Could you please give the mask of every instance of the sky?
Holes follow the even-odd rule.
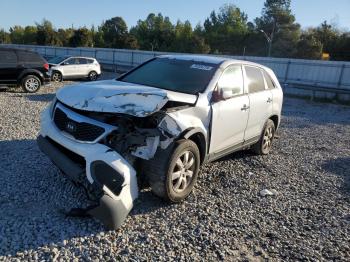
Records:
[[[103,21],[115,16],[122,16],[130,27],[135,25],[139,19],[145,19],[150,12],[157,13],[161,12],[165,16],[169,16],[173,24],[179,19],[183,21],[189,20],[193,26],[199,23],[203,23],[212,10],[218,10],[223,5],[227,3],[231,3],[235,4],[248,15],[248,20],[251,21],[256,17],[261,15],[261,11],[263,7],[264,0],[151,0],[61,0],[57,1],[49,0],[0,0],[0,28],[7,30],[14,25],[22,25],[20,26],[33,25],[37,22],[41,22],[45,18],[51,21],[56,28],[65,28],[73,26],[75,28],[82,26],[100,25]],[[292,11],[296,18],[297,22],[301,24],[303,28],[320,25],[325,20],[338,26],[343,29],[350,30],[350,0],[292,0]]]

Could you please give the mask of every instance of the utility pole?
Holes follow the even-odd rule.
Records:
[[[267,35],[265,31],[261,29],[260,32],[263,33],[267,41],[268,45],[268,57],[271,57],[272,45],[273,40],[275,32],[276,23],[274,20],[273,25],[272,31],[270,36]]]

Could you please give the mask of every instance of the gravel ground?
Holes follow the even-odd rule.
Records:
[[[82,189],[74,187],[50,162],[37,148],[35,140],[39,130],[39,114],[53,97],[53,92],[61,86],[56,84],[33,95],[10,91],[0,92],[0,260],[26,260],[112,260],[228,260],[256,261],[265,260],[350,260],[350,181],[349,177],[350,161],[350,107],[317,103],[289,98],[285,99],[282,125],[272,153],[267,157],[255,156],[248,151],[236,153],[202,168],[199,181],[195,191],[186,202],[176,205],[169,205],[155,197],[147,190],[143,191],[128,219],[120,230],[106,231],[101,224],[91,219],[65,218],[61,210],[87,204]],[[262,197],[259,192],[264,189],[276,190],[278,195]]]

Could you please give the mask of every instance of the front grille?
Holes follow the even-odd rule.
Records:
[[[54,118],[54,122],[59,129],[68,133],[76,139],[80,141],[83,141],[90,142],[94,141],[105,132],[105,129],[101,127],[88,123],[81,122],[81,123],[75,121],[69,118],[66,113],[61,110],[58,106],[55,110]]]

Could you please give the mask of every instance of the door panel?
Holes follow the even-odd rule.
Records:
[[[77,75],[77,69],[76,58],[70,58],[63,62],[61,68],[62,68],[63,76],[66,77],[71,77]]]
[[[89,70],[89,65],[87,64],[87,60],[84,58],[79,58],[79,64],[77,69],[78,69],[77,71],[79,75],[79,76],[83,77],[87,76],[90,71]]]
[[[211,141],[210,144],[209,153],[216,153],[234,146],[244,141],[244,133],[247,125],[249,114],[249,100],[248,96],[244,91],[244,86],[242,66],[238,64],[236,65],[232,65],[225,69],[217,84],[216,91],[214,91],[217,97],[215,102],[212,103]]]
[[[271,90],[267,89],[266,81],[263,76],[263,72],[259,67],[245,66],[245,81],[249,93],[250,109],[248,123],[247,128],[245,134],[245,141],[255,137],[260,136],[266,121],[271,116],[273,103],[272,102],[272,94]]]
[[[248,123],[245,135],[245,141],[255,137],[260,136],[266,121],[271,116],[272,112],[272,93],[269,89],[258,93],[249,94],[250,107],[249,118]]]
[[[249,113],[249,99],[247,95],[243,95],[241,96],[235,97],[228,100],[218,102],[212,105],[212,129],[210,147],[209,153],[215,153],[221,151],[238,144],[244,141],[244,135],[247,124]],[[245,104],[247,109],[243,109]]]
[[[15,52],[14,51],[6,50],[0,50],[0,82],[6,84],[11,84],[16,82],[20,68],[17,67],[17,56]]]

